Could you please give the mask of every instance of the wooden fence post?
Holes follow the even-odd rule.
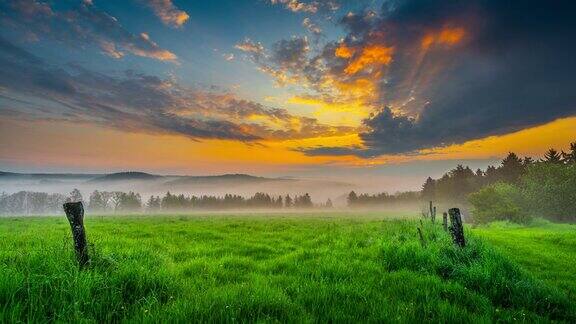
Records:
[[[436,206],[433,206],[433,202],[431,201],[429,201],[429,212],[432,223],[435,223],[436,211]]]
[[[465,242],[464,233],[461,215],[459,208],[452,208],[448,211],[450,218],[451,224],[450,228],[450,232],[453,238],[455,244],[461,247],[465,247]]]
[[[78,262],[81,268],[82,267],[86,266],[90,261],[88,253],[88,249],[85,230],[83,222],[84,210],[82,202],[66,202],[63,206],[67,218],[70,224],[72,232],[74,243],[75,250]]]
[[[443,212],[443,227],[444,231],[448,232],[448,216],[446,212]]]
[[[424,237],[422,229],[419,227],[417,227],[417,229],[421,245],[423,246],[421,247],[425,247],[426,246],[426,242]]]

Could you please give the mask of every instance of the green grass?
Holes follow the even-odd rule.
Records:
[[[251,321],[276,322],[433,321],[437,322],[547,321],[553,320],[576,322],[576,310],[566,291],[546,281],[540,280],[473,234],[466,249],[455,248],[441,228],[425,224],[426,246],[422,246],[415,231],[419,221],[402,219],[386,220],[374,215],[313,214],[246,215],[228,215],[92,217],[86,219],[88,238],[91,244],[92,265],[81,272],[75,264],[68,225],[63,217],[0,219],[0,322],[78,321],[82,322],[121,321],[201,321],[220,322]]]
[[[576,225],[554,224],[539,220],[528,226],[522,226],[503,222],[493,223],[487,226],[474,229],[474,233],[478,234],[493,244],[499,251],[548,284],[559,288],[566,292],[571,299],[576,301]]]

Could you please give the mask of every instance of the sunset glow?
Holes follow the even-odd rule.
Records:
[[[570,83],[575,71],[567,49],[553,51],[566,42],[562,36],[541,39],[511,17],[497,15],[491,5],[438,6],[426,20],[416,13],[388,7],[384,1],[337,2],[281,1],[229,2],[214,6],[203,2],[165,1],[81,1],[76,4],[29,0],[2,2],[0,42],[0,170],[66,170],[110,172],[116,170],[148,170],[160,173],[213,173],[244,172],[282,175],[287,170],[316,170],[335,165],[345,167],[396,165],[416,161],[444,161],[447,168],[462,159],[484,161],[498,159],[511,150],[521,155],[539,156],[551,146],[564,150],[576,134],[575,111]],[[511,32],[522,34],[513,45],[503,35],[508,24]],[[551,36],[567,31],[550,22]]]

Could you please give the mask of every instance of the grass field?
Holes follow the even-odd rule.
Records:
[[[555,224],[544,222],[538,222],[529,226],[522,226],[506,223],[494,223],[489,226],[474,229],[474,233],[486,239],[502,253],[519,264],[535,276],[550,285],[558,287],[567,293],[572,300],[576,301],[576,225]]]
[[[228,215],[89,217],[85,221],[91,248],[92,264],[81,272],[75,264],[68,225],[63,217],[13,218],[0,219],[0,321],[79,321],[88,322],[111,321],[224,321],[307,322],[398,321],[409,322],[425,320],[445,322],[466,321],[480,322],[521,320],[530,322],[557,320],[575,323],[574,283],[569,280],[574,273],[574,227],[554,225],[524,229],[500,226],[468,230],[469,245],[464,249],[455,248],[441,228],[425,223],[426,246],[422,246],[415,231],[419,221],[405,219],[385,220],[382,215],[305,214],[255,215]],[[550,257],[551,268],[542,268],[532,258]]]

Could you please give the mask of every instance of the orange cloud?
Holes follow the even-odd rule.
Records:
[[[377,44],[368,45],[364,47],[352,47],[342,42],[333,52],[336,57],[348,60],[348,64],[343,71],[345,75],[326,75],[321,84],[322,88],[328,90],[334,99],[326,101],[325,98],[313,104],[323,108],[316,113],[321,114],[338,111],[347,111],[355,115],[351,118],[347,118],[347,122],[351,122],[358,127],[362,119],[368,116],[373,104],[379,95],[379,88],[376,84],[381,80],[382,72],[379,68],[390,64],[396,47],[389,47]],[[361,71],[368,72],[360,77],[351,77]]]
[[[128,47],[129,51],[133,53],[135,55],[156,59],[162,61],[167,61],[176,63],[178,58],[175,54],[167,50],[161,49],[159,48],[155,50],[151,51],[144,51],[134,47]]]
[[[394,47],[387,47],[379,45],[370,45],[364,48],[363,47],[361,54],[351,62],[349,64],[344,71],[346,74],[351,75],[355,74],[360,71],[365,69],[367,67],[377,67],[387,65],[391,62],[394,51]],[[343,53],[339,53],[342,55]]]
[[[466,35],[466,31],[462,28],[458,27],[445,27],[438,31],[429,33],[424,36],[421,41],[421,47],[425,50],[429,48],[434,44],[451,46],[461,42]]]
[[[377,75],[373,78],[364,78],[358,79],[348,82],[341,82],[337,81],[333,83],[336,89],[347,97],[353,100],[358,99],[364,99],[365,101],[369,101],[376,98],[377,88],[375,84],[377,80],[379,75]]]
[[[340,46],[336,48],[335,52],[335,56],[341,58],[350,58],[352,57],[354,53],[354,49],[350,47],[349,47],[345,44],[341,44]]]
[[[459,43],[464,37],[465,35],[465,30],[462,28],[449,28],[442,31],[439,36],[439,42],[443,44],[447,44],[450,45]]]
[[[125,46],[127,50],[134,54],[139,56],[153,58],[162,61],[171,61],[177,64],[177,56],[173,53],[167,50],[161,48],[153,41],[152,41],[147,33],[140,33],[140,39],[150,44],[152,48],[144,50],[144,49],[138,47],[133,44],[128,44]]]
[[[147,0],[149,6],[153,9],[154,13],[158,16],[163,23],[172,27],[178,28],[185,24],[188,19],[189,19],[189,15],[184,11],[177,8],[172,2],[172,0]]]

